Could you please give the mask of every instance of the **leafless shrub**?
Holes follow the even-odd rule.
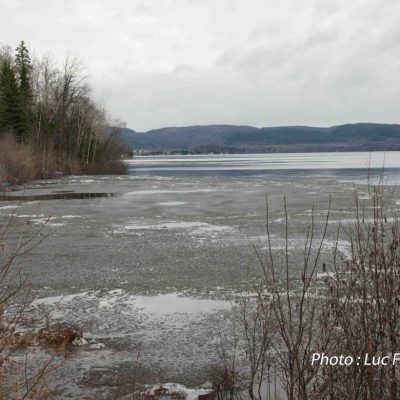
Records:
[[[351,253],[349,259],[342,259],[338,253],[337,246],[326,280],[326,299],[324,313],[327,320],[334,323],[333,345],[330,354],[343,354],[352,356],[356,362],[345,368],[325,368],[320,374],[318,382],[318,398],[330,399],[334,397],[345,399],[392,399],[400,397],[400,374],[391,357],[399,351],[400,321],[400,241],[399,222],[393,208],[390,207],[390,196],[382,181],[377,185],[369,187],[370,200],[365,201],[361,205],[356,193],[355,200],[355,223],[343,225],[339,230],[337,238],[344,236],[351,244]],[[389,365],[378,364],[374,366],[365,364],[367,355],[371,363],[373,357],[379,362],[378,357],[390,356]]]
[[[312,212],[310,224],[306,229],[306,234],[302,257],[294,256],[289,252],[290,236],[289,218],[286,200],[284,198],[285,230],[285,246],[282,254],[276,252],[273,247],[270,229],[269,212],[267,203],[267,244],[265,252],[256,249],[257,258],[260,266],[257,285],[255,289],[257,294],[251,317],[251,324],[245,314],[242,318],[250,361],[251,377],[258,375],[258,389],[257,398],[262,399],[261,387],[266,369],[270,372],[272,367],[279,376],[284,391],[288,399],[306,399],[308,395],[308,388],[318,372],[318,367],[312,367],[310,363],[311,357],[317,346],[321,349],[327,348],[329,341],[329,337],[323,338],[318,336],[317,329],[320,310],[320,300],[318,294],[318,284],[316,276],[328,227],[329,210],[322,228],[318,230],[314,220],[314,208]],[[250,397],[254,398],[253,388],[255,380],[250,378],[249,391]],[[294,273],[295,269],[300,269],[300,276],[296,277]],[[273,391],[276,398],[276,386]],[[267,390],[268,394],[271,398],[271,393]]]
[[[248,367],[247,382],[247,390],[251,400],[263,398],[261,391],[263,384],[271,379],[273,372],[271,371],[272,361],[271,349],[274,332],[271,303],[263,287],[259,280],[252,280],[243,294],[238,296],[236,300],[239,313],[238,317],[243,329],[243,345]],[[252,268],[250,271],[255,272]]]
[[[0,139],[0,163],[1,167],[0,174],[0,181],[6,181],[13,185],[23,183],[31,180],[37,177],[36,173],[38,172],[37,165],[37,157],[30,151],[28,147],[22,145],[15,142],[11,135],[3,135]]]
[[[233,327],[233,334],[231,338],[220,336],[219,344],[217,350],[220,361],[212,366],[210,375],[211,379],[211,392],[207,395],[216,400],[232,400],[236,398],[239,392],[243,390],[243,384],[238,363],[239,343],[239,339],[235,331],[237,327]]]
[[[249,363],[248,391],[251,398],[266,399],[271,398],[266,389],[254,393],[255,383],[269,384],[263,375],[266,365],[277,373],[285,397],[290,400],[323,399],[394,399],[400,396],[400,374],[395,365],[365,365],[365,357],[392,356],[398,351],[400,331],[400,233],[398,220],[381,180],[377,186],[369,185],[370,199],[361,204],[356,193],[354,207],[354,222],[338,225],[336,233],[328,232],[329,210],[322,226],[314,220],[314,209],[306,232],[302,257],[289,253],[290,231],[288,208],[284,199],[285,227],[285,247],[282,254],[273,249],[267,207],[267,247],[265,252],[255,250],[260,268],[254,273],[253,290],[256,296],[244,303],[241,319]],[[314,353],[324,353],[328,358],[334,356],[351,356],[354,361],[350,366],[334,366],[311,362]],[[328,234],[334,237],[332,256],[324,255],[323,248]],[[343,255],[338,246],[340,240],[348,240],[351,249],[349,257]]]
[[[26,308],[29,301],[24,295],[24,290],[27,286],[27,281],[20,272],[16,269],[15,262],[41,243],[44,238],[43,227],[30,237],[12,242],[9,238],[13,227],[14,214],[0,226],[0,350],[0,399],[48,399],[51,392],[48,388],[46,381],[46,376],[50,360],[42,362],[38,365],[32,365],[27,352],[23,362],[14,360],[16,353],[19,348],[31,345],[33,341],[33,327],[23,334],[19,332],[20,326],[26,322]]]

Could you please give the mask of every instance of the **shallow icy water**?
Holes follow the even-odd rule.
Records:
[[[31,306],[31,314],[50,310],[53,322],[65,322],[78,326],[90,344],[105,344],[98,348],[82,347],[56,372],[67,378],[70,396],[99,380],[99,376],[122,364],[128,371],[135,361],[137,346],[141,348],[142,377],[144,382],[173,381],[195,386],[207,381],[210,364],[217,359],[216,351],[219,335],[231,331],[231,294],[241,291],[245,283],[247,268],[254,259],[253,245],[265,247],[266,193],[268,197],[274,250],[281,251],[284,247],[285,218],[282,205],[283,195],[287,198],[290,217],[290,254],[300,254],[305,230],[309,223],[314,204],[316,224],[322,225],[332,195],[331,228],[340,220],[350,219],[355,187],[360,201],[368,201],[365,186],[357,178],[268,176],[264,177],[179,177],[109,176],[81,177],[75,176],[49,182],[34,182],[23,191],[10,194],[33,196],[64,191],[76,193],[113,193],[106,197],[72,196],[66,199],[46,197],[33,201],[31,196],[17,208],[18,201],[1,201],[0,217],[7,218],[16,211],[16,235],[29,236],[51,217],[46,226],[47,239],[24,258],[19,265],[30,278],[36,299]],[[328,241],[323,249],[327,254],[332,250],[333,242]],[[400,210],[400,195],[395,193],[393,201]],[[340,243],[343,253],[348,252],[347,243]]]
[[[170,155],[136,157],[128,162],[131,175],[160,176],[296,176],[302,177],[307,176],[332,176],[336,177],[364,175],[367,168],[376,174],[384,167],[390,174],[398,176],[400,165],[400,152],[396,151],[388,152],[377,152],[344,152],[288,153],[252,154],[189,155],[181,156]]]

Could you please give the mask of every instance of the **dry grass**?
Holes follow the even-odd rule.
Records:
[[[34,341],[34,336],[29,334],[30,335],[24,335],[18,332],[13,334],[10,338],[10,344],[19,347],[27,347],[33,345]]]
[[[38,177],[38,171],[37,167],[38,163],[38,159],[29,148],[15,142],[10,135],[4,135],[0,139],[0,179],[8,182],[12,185],[20,184],[29,181]]]
[[[49,179],[59,177],[60,173],[64,175],[83,174],[127,174],[127,167],[119,158],[95,162],[86,164],[75,159],[61,159],[53,150],[42,154],[35,153],[28,145],[19,144],[15,142],[11,135],[7,135],[3,134],[0,138],[0,185],[6,182],[11,186],[26,183],[35,179]],[[110,154],[110,157],[116,155]]]
[[[7,170],[5,165],[2,161],[0,164],[0,183],[3,182],[7,181]]]
[[[162,386],[164,385],[160,385],[150,390],[146,391],[143,395],[144,400],[185,400],[187,396],[185,392],[178,388],[169,388]]]
[[[72,345],[74,341],[83,337],[81,331],[73,327],[67,325],[59,324],[54,325],[40,329],[37,335],[38,340],[40,345],[44,347],[53,347],[60,351],[64,351],[67,346]]]
[[[94,163],[82,166],[81,173],[89,175],[109,174],[114,175],[123,175],[127,173],[127,165],[120,160],[115,160],[113,161],[108,161],[104,163]]]

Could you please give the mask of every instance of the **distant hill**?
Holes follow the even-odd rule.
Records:
[[[170,127],[153,130],[143,133],[139,133],[127,128],[123,129],[123,141],[136,151],[141,151],[147,153],[172,153],[176,152],[189,153],[219,153],[223,152],[230,153],[249,152],[253,153],[286,151],[291,152],[314,151],[341,151],[400,150],[400,125],[394,124],[357,123],[335,126],[327,128],[302,126],[276,127],[257,128],[249,126],[223,125],[215,125],[180,127]]]

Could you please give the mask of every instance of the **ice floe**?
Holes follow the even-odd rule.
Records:
[[[156,205],[165,206],[178,206],[186,204],[186,202],[178,201],[167,201],[163,202],[157,202]]]
[[[126,195],[145,195],[166,194],[182,194],[197,193],[208,192],[212,192],[216,191],[216,189],[206,188],[202,189],[198,189],[180,190],[167,190],[159,189],[145,190],[141,190],[126,192]]]
[[[165,399],[174,398],[172,394],[182,393],[185,399],[186,400],[198,400],[199,395],[203,395],[209,393],[211,389],[197,388],[188,388],[183,385],[178,384],[174,383],[165,383],[161,385],[155,385],[149,388],[145,392],[145,397],[147,396],[151,398],[153,397],[160,400]],[[164,393],[164,397],[156,394],[161,392]]]
[[[181,221],[179,222],[164,222],[159,224],[145,225],[126,225],[124,228],[127,230],[153,230],[176,229],[185,229],[200,228],[204,231],[218,231],[216,232],[230,230],[233,228],[228,226],[223,226],[213,225],[203,222],[199,222]]]
[[[93,312],[110,313],[122,312],[125,316],[129,315],[132,316],[140,314],[152,315],[156,317],[179,314],[197,315],[211,313],[223,310],[228,310],[232,307],[229,301],[183,296],[178,293],[161,294],[152,296],[141,295],[137,296],[127,292],[123,289],[115,289],[104,293],[99,291],[93,292],[84,292],[63,296],[53,296],[34,300],[31,304],[31,308],[48,308],[56,311],[53,317],[61,317],[64,312],[71,309],[87,315]]]
[[[14,209],[18,208],[18,205],[8,205],[4,206],[1,206],[0,209]]]

